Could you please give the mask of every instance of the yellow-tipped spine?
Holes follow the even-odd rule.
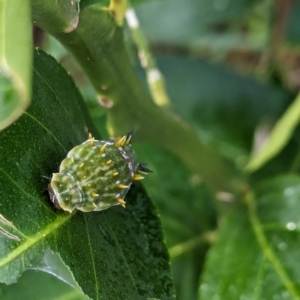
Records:
[[[122,189],[126,189],[130,187],[129,186],[122,184],[118,184],[117,187]]]
[[[107,146],[106,142],[100,149],[100,153],[104,153],[105,152],[106,144]]]
[[[122,207],[125,208],[126,203],[123,199],[119,198],[117,200]]]
[[[123,146],[126,141],[126,136],[124,136],[118,140],[115,144],[115,145],[117,148]]]
[[[144,179],[145,177],[142,176],[138,174],[135,174],[132,178],[133,181],[136,181]]]

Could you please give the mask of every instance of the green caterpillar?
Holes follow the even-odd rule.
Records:
[[[89,134],[88,140],[72,149],[61,163],[59,173],[54,173],[48,187],[50,198],[56,207],[62,209],[71,213],[76,209],[87,212],[104,210],[112,206],[117,205],[125,206],[124,198],[130,188],[132,181],[141,180],[146,173],[151,171],[138,162],[134,151],[131,145],[132,132],[128,134],[117,140],[96,140]]]

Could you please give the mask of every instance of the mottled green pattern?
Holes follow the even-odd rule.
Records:
[[[104,210],[112,206],[121,204],[119,199],[123,199],[128,191],[132,182],[132,178],[137,172],[139,165],[132,147],[130,143],[123,143],[123,146],[117,147],[115,141],[109,140],[105,140],[97,141],[92,138],[80,145],[73,148],[62,162],[60,166],[59,173],[54,173],[50,184],[54,194],[52,198],[55,200],[55,204],[64,210],[71,212],[75,209],[87,212]]]

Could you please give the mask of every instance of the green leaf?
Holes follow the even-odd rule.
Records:
[[[197,127],[199,135],[206,141],[215,147],[220,154],[234,162],[238,168],[244,168],[251,150],[251,144],[253,137],[253,133],[256,127],[262,120],[268,119],[272,120],[278,118],[283,112],[292,95],[282,88],[273,84],[267,83],[263,84],[253,78],[242,76],[238,73],[223,66],[218,64],[214,64],[194,57],[183,57],[167,55],[159,55],[157,58],[158,65],[165,77],[170,97],[175,110],[188,121]]]
[[[294,131],[300,120],[300,93],[295,100],[279,120],[276,124],[264,146],[262,148],[249,162],[245,168],[246,171],[250,172],[254,172],[260,168],[280,152],[289,141]]]
[[[61,161],[72,147],[86,140],[88,131],[87,126],[93,133],[93,129],[87,116],[84,104],[73,82],[63,69],[51,58],[40,51],[35,51],[35,57],[32,104],[24,115],[15,123],[0,134],[0,151],[1,155],[0,170],[0,281],[9,284],[15,282],[27,268],[41,268],[70,283],[77,282],[84,293],[93,299],[134,299],[152,297],[167,299],[173,297],[173,288],[169,273],[168,256],[162,238],[160,224],[154,208],[141,185],[137,184],[131,189],[126,199],[128,208],[114,207],[102,212],[86,213],[78,212],[71,214],[55,209],[51,203],[47,194],[48,177],[57,170]],[[49,251],[57,256],[48,260]]]
[[[29,270],[25,272],[17,283],[10,285],[0,284],[0,298],[3,300],[14,300],[22,298],[23,299],[54,300],[87,300],[88,298],[74,288],[53,276],[49,274],[32,270]]]
[[[250,193],[247,197],[247,205],[242,205],[232,213],[223,225],[220,231],[218,240],[209,253],[208,258],[200,287],[200,299],[276,299],[300,299],[300,274],[297,262],[300,260],[299,244],[300,240],[299,230],[300,226],[299,217],[300,177],[284,175],[264,182],[256,189],[256,196]]]
[[[208,246],[208,240],[203,237],[210,231],[216,228],[216,211],[215,204],[212,197],[208,192],[203,182],[198,174],[192,172],[176,157],[170,153],[152,145],[151,144],[137,144],[135,148],[139,158],[143,161],[147,161],[151,156],[151,162],[147,165],[154,172],[143,181],[146,189],[150,195],[153,195],[152,199],[156,205],[160,213],[165,234],[166,241],[170,255],[172,272],[176,289],[176,295],[178,299],[185,299],[192,300],[197,298],[196,293],[198,285],[198,279],[201,272]]]
[[[30,102],[31,91],[32,43],[31,21],[30,14],[30,4],[29,0],[20,1],[16,0],[0,0],[0,108],[0,130],[8,126],[20,116],[26,109]]]

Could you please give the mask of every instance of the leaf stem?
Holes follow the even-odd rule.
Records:
[[[208,231],[195,238],[190,239],[186,241],[171,247],[169,250],[170,257],[173,259],[189,251],[190,251],[203,244],[212,244],[216,239],[217,232],[215,231]]]
[[[267,141],[260,151],[251,159],[245,168],[246,171],[251,173],[257,170],[278,154],[286,145],[289,141],[296,127],[299,123],[300,119],[300,94],[298,94],[296,98],[292,104],[288,108],[277,122],[269,137]]]
[[[126,13],[126,19],[132,35],[134,41],[138,49],[138,54],[140,59],[141,65],[145,70],[147,75],[147,80],[150,91],[153,99],[156,104],[160,106],[166,106],[170,105],[170,100],[167,93],[165,83],[163,76],[157,66],[154,58],[150,50],[147,39],[144,34],[140,27],[139,22],[134,9],[131,7],[129,7]]]

